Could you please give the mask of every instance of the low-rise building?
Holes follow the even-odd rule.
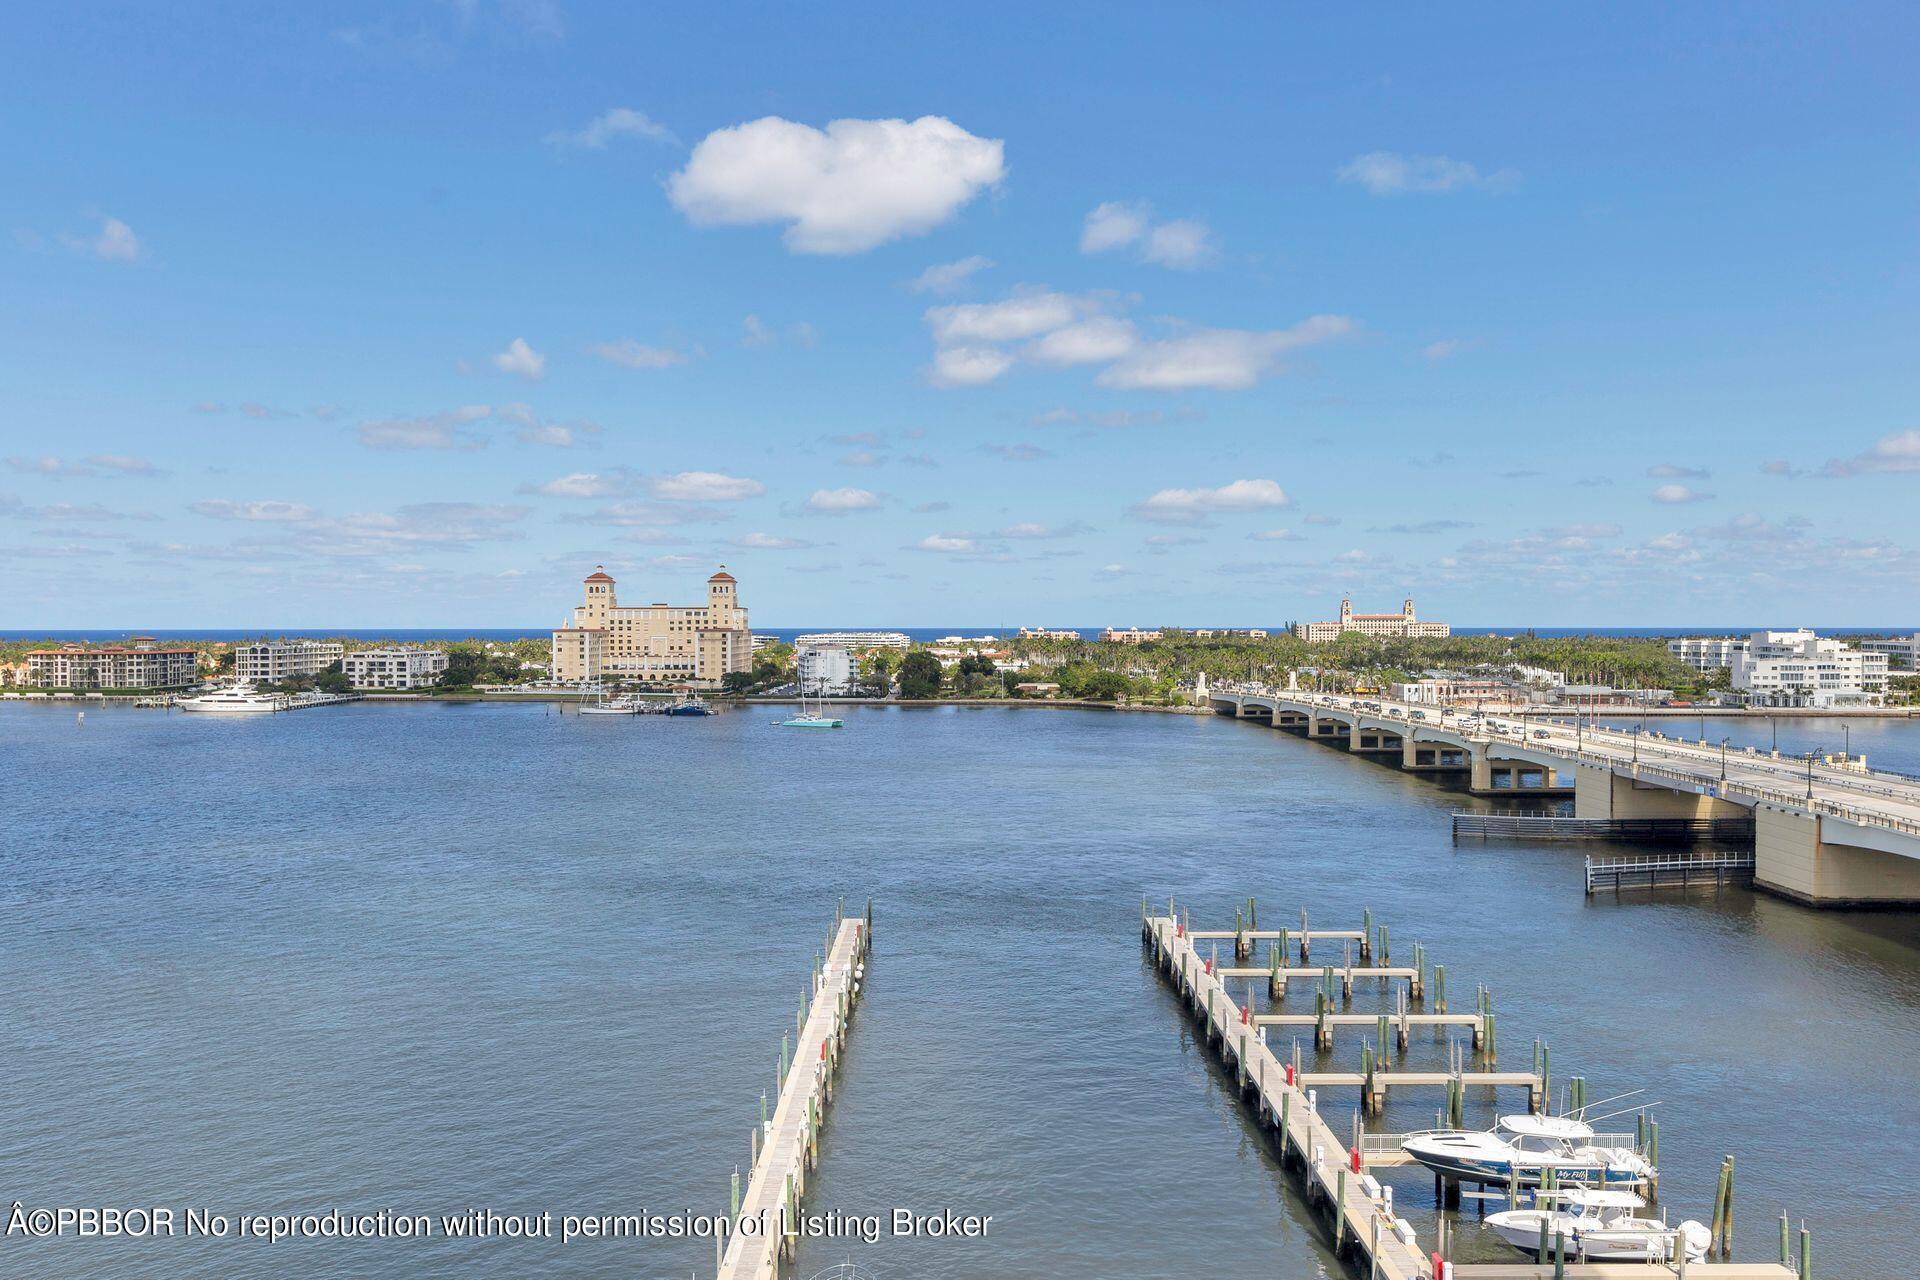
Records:
[[[796,655],[796,675],[802,691],[809,694],[840,695],[848,693],[854,685],[857,674],[857,665],[850,650],[840,647],[821,646],[800,648]]]
[[[1695,671],[1706,673],[1732,666],[1734,653],[1745,643],[1742,639],[1735,637],[1688,637],[1668,640],[1669,653]]]
[[[442,650],[394,646],[361,650],[346,655],[343,661],[343,672],[354,688],[366,690],[403,690],[432,686],[449,667],[449,655]]]
[[[316,675],[344,658],[344,645],[338,642],[282,641],[237,644],[234,648],[234,674],[237,681],[252,683],[278,683],[294,677]]]
[[[1145,630],[1135,627],[1122,629],[1109,627],[1102,631],[1100,638],[1102,642],[1136,645],[1160,640],[1163,634],[1161,630]]]
[[[136,636],[125,646],[94,647],[71,645],[55,649],[30,651],[27,655],[27,685],[60,689],[154,689],[190,687],[196,680],[194,651],[188,647],[162,647],[152,637]]]
[[[809,633],[796,636],[793,643],[796,649],[813,648],[837,648],[851,650],[878,648],[909,649],[913,643],[906,633],[895,631],[837,631],[822,633]]]
[[[1077,640],[1082,638],[1080,632],[1076,630],[1037,628],[1021,627],[1018,633],[1021,638],[1034,639]]]
[[[1887,658],[1889,670],[1908,672],[1920,670],[1920,632],[1910,636],[1885,639],[1867,639],[1860,642],[1859,647],[1863,652],[1881,654]]]
[[[1051,698],[1057,697],[1062,687],[1056,682],[1035,682],[1019,682],[1013,687],[1016,694],[1029,697]]]
[[[1227,628],[1223,629],[1195,629],[1190,634],[1197,638],[1268,638],[1269,632],[1263,629],[1249,628]]]
[[[1413,598],[1404,599],[1402,612],[1392,615],[1365,615],[1353,613],[1350,597],[1342,599],[1338,621],[1293,624],[1293,634],[1309,643],[1324,643],[1336,640],[1342,635],[1350,632],[1369,636],[1395,638],[1443,638],[1451,635],[1450,624],[1417,621]]]
[[[1821,708],[1882,705],[1887,687],[1888,655],[1856,649],[1807,629],[1753,632],[1733,655],[1730,685],[1750,706]]]

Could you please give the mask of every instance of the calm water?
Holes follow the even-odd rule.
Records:
[[[985,1241],[856,1244],[851,1252],[887,1276],[1170,1276],[1228,1249],[1239,1273],[1291,1278],[1327,1271],[1323,1238],[1138,951],[1138,901],[1174,893],[1216,923],[1254,892],[1270,925],[1308,909],[1316,926],[1356,927],[1365,906],[1392,926],[1396,958],[1425,941],[1462,1008],[1479,981],[1494,988],[1504,1065],[1525,1067],[1535,1034],[1551,1039],[1557,1075],[1586,1074],[1594,1098],[1639,1087],[1661,1102],[1664,1202],[1679,1216],[1705,1217],[1721,1154],[1739,1157],[1739,1252],[1765,1258],[1782,1209],[1810,1222],[1823,1275],[1893,1274],[1909,1255],[1920,1114],[1920,917],[1821,914],[1738,890],[1585,901],[1576,849],[1450,846],[1445,813],[1464,799],[1422,780],[1242,721],[1031,709],[852,709],[840,734],[781,734],[756,710],[698,721],[560,716],[541,706],[360,706],[228,720],[125,710],[0,706],[0,954],[14,995],[0,1037],[0,1202],[200,1206],[216,1212],[720,1211],[837,895],[877,900],[876,952],[810,1207],[861,1213],[949,1208],[994,1216]],[[711,1273],[711,1245],[682,1242],[46,1242],[0,1238],[6,1276],[677,1277]],[[1429,1234],[1432,1181],[1401,1173],[1395,1199]],[[1384,1127],[1429,1124],[1437,1096],[1398,1097]],[[844,1257],[845,1244],[810,1244],[801,1275]],[[1834,1155],[1862,1160],[1868,1178],[1836,1187]],[[1410,1062],[1443,1064],[1443,1044],[1416,1039]],[[1358,1064],[1359,1041],[1344,1039],[1328,1063]],[[1911,749],[1916,726],[1898,726],[1886,750]]]

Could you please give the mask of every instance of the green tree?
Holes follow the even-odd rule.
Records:
[[[1117,672],[1109,671],[1098,671],[1089,676],[1082,687],[1081,698],[1098,701],[1114,701],[1129,691],[1131,686],[1127,677]]]
[[[907,654],[901,664],[899,676],[901,697],[913,699],[929,699],[939,697],[943,675],[938,660],[930,654],[922,650],[916,650]]]

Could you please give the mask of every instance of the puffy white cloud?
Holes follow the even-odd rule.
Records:
[[[221,499],[210,499],[192,503],[189,509],[198,514],[214,518],[256,522],[285,523],[298,523],[312,521],[319,514],[312,508],[302,504],[273,500],[240,501]]]
[[[1193,219],[1181,219],[1158,225],[1149,233],[1143,247],[1143,255],[1147,261],[1170,267],[1184,269],[1200,266],[1211,260],[1214,254],[1210,228],[1204,223]]]
[[[815,490],[806,503],[807,510],[820,514],[842,514],[850,512],[877,510],[882,506],[882,501],[876,494],[864,489],[853,487]]]
[[[1046,291],[1019,293],[1000,302],[959,304],[930,308],[924,315],[936,341],[942,345],[974,342],[995,343],[1021,341],[1053,331],[1101,309],[1097,299]]]
[[[916,544],[918,549],[932,552],[952,554],[964,554],[976,552],[979,548],[975,538],[965,536],[945,534],[937,534],[925,537]]]
[[[1139,346],[1130,356],[1102,371],[1096,380],[1100,385],[1125,389],[1180,390],[1198,388],[1225,390],[1245,389],[1276,368],[1284,355],[1295,350],[1348,335],[1357,327],[1348,317],[1324,315],[1312,317],[1287,329],[1266,332],[1224,329],[1203,329]]]
[[[622,338],[617,340],[593,345],[589,349],[591,353],[608,362],[629,369],[658,369],[688,364],[690,357],[688,353],[670,348],[650,346],[631,338]]]
[[[1135,508],[1135,513],[1145,519],[1174,523],[1192,523],[1212,513],[1249,511],[1284,507],[1289,501],[1288,496],[1277,483],[1269,479],[1240,479],[1215,488],[1168,488],[1154,493]]]
[[[1114,201],[1101,203],[1085,217],[1080,243],[1082,253],[1100,253],[1128,245],[1140,239],[1148,231],[1149,209],[1142,203]]]
[[[1107,364],[1131,354],[1138,344],[1138,336],[1131,322],[1113,316],[1094,316],[1048,332],[1033,345],[1032,357],[1042,363],[1064,366],[1094,363]]]
[[[1357,156],[1337,171],[1338,181],[1359,185],[1374,195],[1387,196],[1406,194],[1440,194],[1473,189],[1496,191],[1508,189],[1517,183],[1519,174],[1509,169],[1484,175],[1472,164],[1442,156],[1407,156],[1392,152],[1378,151]]]
[[[676,145],[678,140],[672,132],[642,112],[631,108],[614,107],[596,117],[580,130],[571,132],[557,132],[547,135],[546,141],[553,145],[603,150],[613,140],[625,138],[636,138]]]
[[[1714,495],[1696,491],[1685,485],[1675,483],[1660,486],[1652,491],[1652,501],[1663,504],[1685,504],[1709,500]]]
[[[1006,372],[1014,363],[1013,356],[998,348],[987,346],[943,346],[936,351],[928,377],[935,386],[948,387],[980,385],[994,380]]]
[[[506,349],[491,356],[491,363],[502,372],[536,381],[545,375],[546,357],[529,346],[523,338],[516,337]]]
[[[1828,460],[1823,469],[1823,474],[1837,478],[1872,473],[1920,473],[1920,429],[1910,429],[1881,437],[1870,448],[1851,458]]]
[[[689,471],[655,477],[648,481],[649,490],[658,499],[677,502],[736,501],[758,496],[765,492],[764,484],[756,480],[705,471]]]
[[[995,265],[992,260],[980,255],[973,255],[954,262],[929,266],[907,286],[914,293],[946,294],[954,291],[976,273]]]
[[[951,218],[968,201],[1000,181],[1005,171],[1002,141],[976,137],[944,117],[927,116],[910,122],[898,119],[832,121],[824,130],[772,116],[715,131],[696,145],[685,167],[668,180],[669,200],[696,226],[787,223],[784,241],[794,253],[854,254],[904,236],[921,234]]]

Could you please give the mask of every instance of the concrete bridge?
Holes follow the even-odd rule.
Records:
[[[1371,696],[1338,695],[1230,684],[1207,690],[1208,703],[1223,714],[1260,721],[1345,750],[1395,760],[1408,771],[1462,773],[1475,795],[1572,795],[1576,817],[1605,819],[1753,817],[1756,834],[1756,884],[1784,896],[1819,906],[1920,904],[1920,779],[1799,758],[1605,729],[1530,715],[1483,715],[1464,709],[1399,703]]]

